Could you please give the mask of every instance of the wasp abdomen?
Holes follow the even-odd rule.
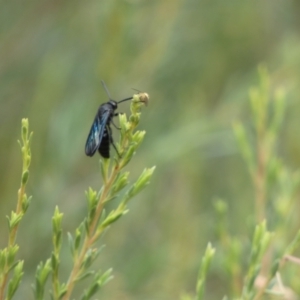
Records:
[[[110,137],[106,128],[104,131],[102,140],[100,145],[98,149],[99,154],[103,156],[101,157],[108,158],[110,157],[109,149],[110,151]]]

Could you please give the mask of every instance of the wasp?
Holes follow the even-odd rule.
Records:
[[[92,125],[89,133],[87,139],[85,146],[85,151],[86,155],[92,157],[97,150],[102,157],[106,158],[110,158],[110,145],[111,143],[119,156],[120,156],[116,147],[113,140],[111,127],[110,126],[111,122],[116,128],[120,129],[113,123],[113,117],[118,115],[120,113],[116,112],[119,103],[130,100],[134,97],[129,97],[119,101],[112,100],[109,92],[104,82],[105,81],[101,81],[104,88],[109,98],[109,101],[100,105]]]

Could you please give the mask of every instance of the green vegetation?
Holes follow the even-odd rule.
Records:
[[[91,266],[95,273],[76,283],[72,295],[77,300],[92,287],[113,275],[114,279],[104,285],[94,298],[98,299],[162,300],[199,298],[213,300],[242,298],[279,299],[284,286],[290,300],[300,294],[297,238],[300,226],[299,212],[300,114],[300,51],[299,0],[279,1],[193,1],[102,0],[47,2],[32,0],[23,2],[9,1],[0,5],[0,245],[6,288],[10,285],[14,300],[32,299],[37,292],[49,298],[49,290],[57,294],[63,292],[75,263],[71,255],[79,243],[78,258],[84,244],[86,229],[79,226],[88,215],[84,193],[87,189],[88,207],[94,207],[99,188],[108,182],[114,163],[112,159],[107,173],[105,163],[99,170],[98,157],[85,157],[84,146],[88,132],[99,105],[108,100],[100,81],[105,80],[114,100],[119,100],[132,95],[132,88],[149,92],[152,98],[148,109],[144,109],[139,127],[148,132],[132,161],[123,168],[116,191],[129,181],[131,186],[146,166],[157,166],[149,187],[126,204],[131,213],[117,220],[95,245],[106,245]],[[30,164],[23,170],[16,140],[20,139],[20,121],[27,117],[34,135],[30,143]],[[126,193],[126,187],[118,192],[119,197],[106,202],[106,217],[118,207]],[[129,116],[129,102],[123,102],[117,109]],[[120,140],[120,132],[112,127],[115,141]],[[16,191],[26,184],[23,196],[16,195]],[[17,209],[16,201],[19,197],[24,205]],[[60,274],[53,277],[52,267]],[[9,228],[5,216],[9,216]]]
[[[272,295],[283,299],[295,299],[300,287],[298,282],[291,280],[294,272],[291,265],[285,266],[287,261],[299,265],[300,259],[292,255],[300,247],[300,230],[296,221],[293,217],[293,211],[296,211],[295,195],[300,182],[299,172],[290,172],[275,151],[275,146],[284,115],[284,91],[275,89],[274,96],[271,91],[270,78],[266,69],[259,67],[260,85],[250,90],[250,100],[252,111],[253,129],[251,139],[247,137],[246,127],[240,123],[234,123],[234,129],[241,152],[247,164],[252,181],[254,198],[255,218],[250,219],[250,227],[255,227],[251,245],[244,238],[233,236],[228,227],[228,207],[225,201],[218,199],[215,203],[215,209],[218,216],[216,229],[217,235],[217,252],[219,267],[223,267],[222,272],[226,273],[229,279],[225,299],[258,300]],[[209,243],[201,264],[196,291],[197,297],[184,296],[182,300],[205,299],[203,292],[203,287],[210,263],[216,249],[212,249]],[[267,221],[273,229],[273,233],[267,230]],[[294,235],[293,240],[288,239]]]
[[[132,158],[144,137],[145,131],[135,131],[141,116],[140,112],[145,94],[137,94],[133,96],[131,107],[131,115],[128,122],[125,114],[120,115],[121,138],[118,147],[120,155],[110,164],[110,159],[101,159],[101,167],[103,182],[102,188],[97,192],[90,188],[86,193],[88,204],[87,215],[76,229],[74,236],[68,232],[68,240],[73,263],[67,283],[61,282],[59,274],[59,268],[62,262],[60,257],[63,237],[62,221],[63,213],[56,207],[52,220],[53,236],[52,234],[53,248],[51,256],[45,263],[41,262],[37,267],[35,284],[33,286],[35,299],[40,300],[44,299],[45,289],[50,273],[52,277],[52,286],[50,290],[51,299],[61,299],[66,300],[71,299],[75,285],[88,277],[92,277],[80,299],[85,300],[91,299],[104,284],[112,278],[112,268],[104,272],[91,270],[91,266],[103,249],[96,243],[106,230],[123,215],[128,212],[128,202],[148,184],[155,168],[145,169],[136,181],[125,193],[116,208],[110,210],[107,214],[105,209],[107,203],[117,197],[120,191],[128,185],[129,172],[123,172],[124,168]],[[11,218],[8,217],[9,229],[9,239],[7,247],[0,251],[0,300],[10,300],[14,295],[24,274],[23,269],[24,261],[15,260],[19,247],[15,242],[18,226],[29,205],[30,201],[25,192],[29,174],[29,167],[31,160],[30,142],[32,135],[29,131],[29,124],[28,119],[22,119],[22,143],[20,142],[22,153],[23,165],[21,181],[21,186],[18,193],[18,199],[16,211],[11,213]]]

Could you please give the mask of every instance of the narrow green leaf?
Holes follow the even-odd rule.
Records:
[[[215,249],[213,248],[212,247],[210,243],[208,243],[204,256],[202,257],[201,264],[198,275],[197,284],[196,286],[197,300],[202,300],[204,295],[204,287],[208,271],[210,265],[213,257],[215,253]]]
[[[76,281],[81,281],[95,274],[95,272],[93,271],[86,271],[88,272],[84,272],[83,274],[76,278]]]
[[[59,260],[57,256],[56,256],[54,252],[52,252],[51,259],[51,263],[52,271],[55,272],[58,268],[59,264]]]
[[[84,226],[84,225],[82,222],[79,227],[76,229],[75,234],[74,249],[77,252],[79,248],[81,240],[83,230]]]
[[[68,238],[68,242],[69,246],[73,259],[74,259],[75,250],[74,241],[72,236],[70,232],[67,233]]]
[[[156,167],[155,166],[153,167],[148,169],[144,169],[144,170],[140,176],[137,180],[125,195],[124,204],[127,204],[128,201],[137,194],[145,187],[149,184],[151,178]]]
[[[55,235],[59,234],[61,231],[61,225],[63,214],[64,213],[60,213],[58,206],[56,206],[54,214],[52,218],[52,221],[53,231]]]
[[[124,206],[119,205],[118,209],[111,211],[104,221],[101,223],[99,227],[104,228],[105,228],[116,221],[123,215],[127,213],[126,207]]]
[[[136,147],[136,145],[135,144],[131,144],[128,149],[127,149],[124,157],[122,157],[121,166],[121,168],[123,168],[128,164],[135,153]]]
[[[7,217],[10,231],[17,226],[18,226],[18,225],[22,219],[23,215],[23,213],[20,213],[18,214],[13,211],[12,210],[11,215],[10,219],[7,215]]]
[[[254,150],[253,150],[247,137],[246,131],[244,127],[241,123],[237,122],[233,124],[233,128],[238,145],[241,153],[248,167],[251,176],[254,176],[255,168]]]
[[[22,180],[20,181],[22,181],[22,185],[26,185],[28,181],[29,175],[29,171],[27,170],[23,172],[22,176]]]
[[[22,212],[24,215],[27,210],[31,202],[32,198],[32,196],[29,196],[28,199],[26,194],[24,194],[22,201]]]
[[[299,230],[296,235],[292,242],[289,245],[286,249],[285,254],[286,255],[292,255],[297,248],[299,247],[300,243],[300,230]]]
[[[24,118],[23,120],[22,118],[21,125],[22,123],[21,128],[21,135],[24,145],[28,139],[28,132],[29,124],[28,119]]]
[[[24,262],[23,261],[19,261],[17,265],[15,266],[13,275],[8,285],[7,298],[7,300],[13,299],[12,298],[16,291],[19,285],[21,280],[24,273],[23,270],[23,266]]]
[[[59,289],[59,299],[63,299],[63,298],[67,292],[67,288],[65,284],[62,284]]]
[[[85,290],[83,296],[82,294],[81,300],[88,300],[97,293],[98,290],[105,284],[114,277],[111,276],[112,270],[113,269],[109,269],[103,274],[102,274],[99,272],[96,274],[91,284],[88,289]]]
[[[82,270],[87,270],[91,265],[97,258],[100,253],[100,251],[103,249],[101,248],[98,249],[94,248],[90,248],[87,252],[83,261],[82,266],[81,265]]]
[[[111,195],[114,195],[120,191],[128,184],[128,180],[129,172],[123,172],[125,173],[120,174],[117,179],[116,179],[114,184],[111,190]]]
[[[109,164],[110,160],[106,159],[100,159],[100,167],[101,173],[104,183],[108,182],[107,181],[108,176],[108,172]]]
[[[132,136],[132,143],[133,141],[136,145],[136,148],[140,147],[139,146],[142,142],[146,133],[145,131],[136,131]]]
[[[38,265],[35,276],[35,285],[33,285],[33,287],[35,298],[37,300],[43,300],[44,293],[45,287],[47,280],[51,271],[51,261],[52,260],[48,259],[45,264],[42,262]]]
[[[2,273],[6,264],[7,258],[7,250],[8,252],[7,248],[4,248],[2,251],[0,248],[0,274]]]
[[[18,245],[14,245],[14,246],[7,248],[7,264],[9,268],[11,268],[15,262],[15,257],[19,249],[19,246]]]

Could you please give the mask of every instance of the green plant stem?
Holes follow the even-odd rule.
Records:
[[[266,193],[266,171],[267,155],[265,147],[265,138],[264,129],[262,129],[257,135],[257,168],[254,180],[255,191],[256,211],[256,219],[258,223],[261,223],[265,218]]]
[[[242,283],[241,282],[241,275],[239,270],[235,267],[230,270],[231,281],[230,285],[234,295],[238,295],[240,291]],[[229,236],[227,231],[223,233],[221,238],[221,242],[224,248],[225,249],[229,249],[231,241],[230,236]]]
[[[70,274],[68,281],[66,285],[66,292],[62,299],[63,300],[69,300],[73,291],[77,279],[81,274],[82,270],[82,266],[85,258],[88,251],[94,244],[102,233],[105,227],[101,228],[97,228],[98,222],[101,217],[104,206],[107,200],[112,187],[117,178],[118,175],[128,162],[128,158],[126,161],[126,153],[123,158],[119,159],[115,162],[108,179],[107,180],[105,175],[103,179],[104,180],[102,192],[101,192],[93,219],[88,226],[86,235],[83,242],[79,255],[75,255],[73,267]],[[120,149],[126,149],[132,137],[133,132],[139,123],[140,107],[145,101],[148,102],[149,98],[148,94],[144,94],[140,94],[134,95],[132,104],[131,105],[131,110],[132,114],[129,123],[129,127],[126,132],[124,137],[121,141]]]
[[[0,293],[0,299],[3,300],[4,298],[4,293],[5,287],[7,283],[8,277],[8,273],[9,272],[5,271],[5,274],[4,274],[1,286]]]
[[[21,214],[22,212],[22,200],[25,194],[25,185],[23,184],[21,184],[21,186],[18,192],[18,198],[16,210],[16,214]],[[15,240],[16,238],[17,232],[19,225],[17,224],[11,231],[9,235],[9,247],[13,246],[15,244]]]
[[[265,117],[264,117],[260,127],[257,130],[257,167],[254,179],[253,180],[254,184],[255,196],[255,201],[256,205],[255,209],[256,215],[256,222],[259,223],[263,222],[266,218],[266,212],[267,190],[267,168],[268,158],[271,154],[271,153],[267,138],[267,134],[265,124]],[[272,250],[273,249],[269,248],[266,253],[262,260],[261,269],[260,273],[264,276],[268,273],[269,265],[270,267]]]
[[[9,271],[9,267],[6,260],[6,263],[4,269],[4,273],[0,288],[0,300],[4,300],[5,288],[7,284],[8,280]],[[21,186],[18,192],[18,197],[16,211],[17,215],[22,213],[22,200],[25,194],[25,184],[21,183]],[[16,237],[18,228],[18,224],[16,224],[12,230],[10,230],[8,241],[8,249],[14,246],[15,244]],[[23,170],[22,175],[25,170],[25,167],[23,163]]]
[[[287,261],[289,261],[293,262],[297,264],[300,264],[300,259],[297,258],[290,255],[284,255],[281,259],[276,274],[279,274],[279,271],[283,268]],[[252,300],[259,300],[264,295],[265,291],[273,278],[273,276],[269,276],[271,275],[267,276],[265,281],[264,283],[259,289],[254,299]]]
[[[83,261],[88,250],[95,242],[101,233],[102,232],[96,231],[96,227],[101,215],[104,205],[105,201],[107,197],[111,187],[121,169],[120,168],[118,163],[114,168],[108,181],[105,183],[103,191],[100,196],[100,198],[96,210],[95,216],[89,228],[89,235],[86,236],[81,249],[79,256],[77,256],[75,263],[74,261],[74,266],[69,277],[66,288],[67,292],[63,298],[63,300],[68,300],[70,297],[74,288],[75,283],[76,279],[80,275],[80,271]]]

